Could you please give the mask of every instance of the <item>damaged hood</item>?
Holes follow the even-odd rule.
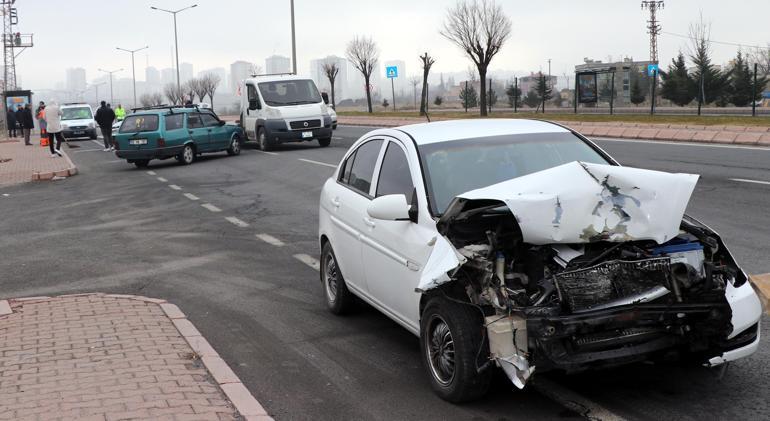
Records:
[[[461,194],[454,199],[437,224],[442,227],[462,218],[479,205],[477,201],[502,201],[516,218],[525,242],[537,245],[560,243],[586,243],[598,241],[624,242],[634,240],[653,240],[661,245],[678,234],[683,215],[698,179],[698,175],[669,173],[626,167],[577,162],[573,162]]]

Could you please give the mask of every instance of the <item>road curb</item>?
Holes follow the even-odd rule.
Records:
[[[31,177],[31,181],[41,181],[52,180],[56,177],[57,178],[66,178],[78,174],[77,166],[75,165],[66,153],[62,151],[63,158],[65,159],[68,164],[68,168],[63,170],[59,170],[47,172],[40,172],[34,171]]]
[[[245,420],[264,421],[272,420],[264,408],[249,391],[227,364],[187,318],[179,308],[163,299],[151,298],[142,296],[121,294],[84,293],[80,294],[71,294],[54,297],[44,296],[17,298],[0,300],[0,317],[11,314],[10,301],[25,302],[44,302],[55,298],[96,295],[111,298],[127,299],[141,301],[159,306],[163,312],[172,322],[206,368],[209,373],[236,409]]]

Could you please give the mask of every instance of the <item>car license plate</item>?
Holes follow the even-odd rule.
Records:
[[[130,145],[146,145],[147,143],[147,139],[131,139],[129,142]]]
[[[302,138],[312,138],[313,136],[313,132],[311,131],[304,131],[306,132],[302,132]]]
[[[74,135],[81,135],[85,134],[85,131],[74,131]]]

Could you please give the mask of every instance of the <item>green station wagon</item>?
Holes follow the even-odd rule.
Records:
[[[115,154],[140,168],[148,166],[149,160],[175,158],[182,164],[189,165],[194,161],[196,156],[206,153],[226,151],[230,155],[240,155],[242,138],[242,131],[239,126],[228,124],[218,118],[212,110],[206,109],[175,107],[164,106],[140,109],[125,118],[115,137]]]

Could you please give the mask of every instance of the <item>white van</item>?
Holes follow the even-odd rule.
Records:
[[[97,126],[94,118],[94,114],[90,105],[86,103],[67,103],[60,106],[62,114],[61,120],[62,134],[65,139],[82,138],[87,137],[91,139],[97,139]]]
[[[327,106],[314,83],[311,79],[290,75],[265,75],[244,80],[242,87],[240,124],[249,140],[256,140],[261,150],[270,150],[273,146],[281,143],[317,140],[322,148],[330,145],[332,137],[332,119]]]

